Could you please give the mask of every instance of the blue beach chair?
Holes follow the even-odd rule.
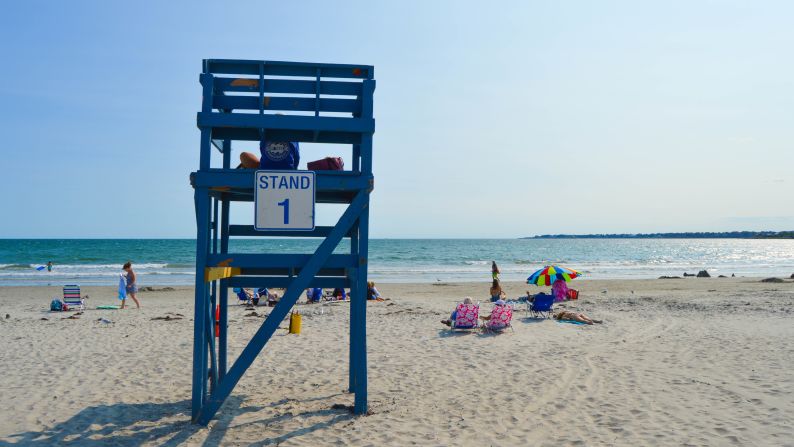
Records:
[[[528,309],[528,312],[532,313],[532,316],[536,318],[551,318],[554,301],[554,296],[549,294],[541,293],[534,296],[534,300],[527,305]]]
[[[242,301],[239,304],[251,305],[252,304],[251,300],[244,289],[242,288],[233,288],[233,292],[237,295],[238,301]]]

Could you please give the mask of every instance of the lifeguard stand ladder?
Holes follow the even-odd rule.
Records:
[[[346,288],[351,289],[349,391],[355,393],[354,412],[361,415],[367,411],[366,309],[369,195],[373,187],[372,161],[374,70],[372,66],[213,59],[204,61],[200,80],[203,90],[202,108],[196,117],[200,133],[200,168],[189,177],[195,192],[197,240],[192,395],[192,421],[204,425],[208,423],[279,326],[304,290],[309,287]],[[316,203],[348,204],[335,226],[318,226],[310,231],[257,231],[251,223],[230,225],[230,201],[252,202],[254,198],[255,170],[232,168],[231,141],[259,141],[264,138],[270,141],[316,142],[352,145],[352,169],[344,171],[316,171]],[[284,295],[231,366],[227,368],[227,315],[229,287],[269,287],[286,288]],[[324,238],[313,254],[237,254],[229,252],[229,236],[302,237]],[[211,168],[211,154],[213,145],[222,153],[222,168]],[[342,254],[332,252],[345,237],[350,239],[350,251]],[[219,322],[215,324],[215,308],[219,304]],[[216,345],[215,328],[219,331]]]

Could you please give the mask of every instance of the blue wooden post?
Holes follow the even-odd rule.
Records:
[[[350,341],[353,346],[356,362],[352,365],[355,369],[355,387],[354,414],[366,414],[368,410],[367,403],[367,363],[366,340],[366,307],[367,277],[368,223],[368,206],[360,216],[359,251],[359,269],[357,281],[359,292],[355,301],[351,301],[351,309],[356,308],[356,321],[351,321],[351,325],[356,327],[356,337]]]
[[[374,71],[372,66],[240,60],[205,60],[200,78],[203,98],[201,110],[197,115],[201,148],[199,170],[191,174],[197,218],[196,283],[195,299],[192,413],[193,422],[207,425],[307,287],[347,287],[351,288],[350,364],[348,387],[354,395],[354,410],[358,415],[367,412],[366,298],[369,194],[372,189],[372,138],[375,128],[373,115]],[[288,231],[257,231],[252,224],[230,224],[230,201],[252,201],[254,196],[254,171],[232,169],[231,140],[258,141],[266,137],[272,141],[293,141],[353,145],[351,170],[343,172],[316,172],[316,203],[347,203],[348,207],[333,227],[322,226],[298,234]],[[236,360],[227,369],[228,319],[228,287],[263,287],[286,287],[284,295]],[[325,238],[313,254],[237,254],[229,252],[230,236],[300,236]],[[222,169],[211,168],[211,145],[217,146],[223,156]],[[342,238],[350,238],[350,254],[333,254]],[[214,334],[216,304],[220,308],[217,352]],[[308,115],[289,112],[313,112]],[[279,117],[273,112],[287,112]],[[208,380],[212,390],[207,395]]]
[[[204,401],[207,376],[206,370],[207,360],[207,345],[205,335],[204,319],[206,304],[206,285],[203,281],[205,264],[207,256],[209,236],[208,231],[209,226],[206,220],[209,215],[209,199],[206,188],[197,188],[195,192],[195,204],[197,220],[197,236],[196,283],[195,290],[194,333],[193,359],[192,420],[196,422]]]
[[[219,282],[220,289],[219,300],[220,308],[219,323],[220,331],[218,339],[218,369],[219,379],[223,378],[227,371],[228,318],[228,281],[222,278]],[[221,253],[228,253],[229,237],[229,220],[230,202],[227,194],[223,194],[221,198],[220,249]],[[231,140],[223,140],[223,169],[230,169],[231,165]]]
[[[361,292],[359,288],[358,277],[359,268],[354,268],[349,271],[348,275],[351,285],[350,302],[350,324],[349,333],[350,337],[349,346],[349,380],[348,391],[353,394],[356,389],[356,368],[355,364],[357,357],[356,357],[354,340],[359,337],[358,326],[352,323],[358,320],[358,308],[355,304]],[[359,259],[359,224],[357,221],[352,230],[352,235],[350,243],[351,247],[351,254],[355,259]]]

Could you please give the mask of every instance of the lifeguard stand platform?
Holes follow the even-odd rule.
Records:
[[[373,188],[372,161],[374,71],[373,66],[212,59],[204,61],[200,81],[203,93],[202,107],[196,118],[200,132],[200,167],[189,176],[195,191],[197,234],[192,403],[192,422],[207,425],[307,287],[344,288],[351,289],[349,391],[355,393],[354,412],[360,414],[367,412],[366,308],[369,196]],[[258,231],[253,222],[231,223],[230,202],[254,202],[256,169],[233,169],[239,163],[231,155],[232,141],[263,141],[330,143],[350,147],[353,154],[346,171],[318,171],[314,173],[316,203],[347,204],[346,208],[335,226],[318,226],[302,231],[277,230]],[[227,369],[227,312],[229,289],[233,287],[253,287],[286,288],[284,295],[233,363]],[[303,254],[238,254],[229,252],[229,239],[235,236],[294,237],[323,238],[315,252]],[[214,146],[222,156],[222,168],[210,166]],[[304,150],[301,155],[304,160],[318,159],[336,152],[317,154]],[[350,239],[349,250],[341,254],[333,252],[344,238]]]

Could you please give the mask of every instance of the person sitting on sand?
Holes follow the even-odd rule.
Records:
[[[332,295],[336,300],[340,300],[342,301],[347,299],[347,295],[346,291],[342,288],[335,288],[332,293]]]
[[[451,314],[450,318],[446,320],[441,320],[441,323],[450,326],[456,321],[457,317],[457,311],[458,305],[456,305],[455,309]],[[464,304],[473,304],[472,298],[466,296],[462,302]]]
[[[602,320],[594,320],[582,313],[575,312],[567,310],[563,310],[554,314],[554,318],[558,320],[562,320],[573,321],[584,323],[590,325],[597,323],[602,323]]]
[[[370,280],[367,284],[367,300],[382,301],[386,300],[383,298],[379,292],[375,287],[375,283],[371,281]]]
[[[500,283],[498,279],[493,279],[492,285],[490,291],[491,302],[495,302],[498,300],[504,300],[506,297],[506,293],[502,289]]]

